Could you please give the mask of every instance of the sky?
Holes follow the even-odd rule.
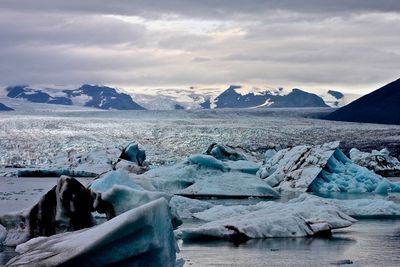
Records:
[[[84,83],[112,85],[127,89],[133,88],[210,87],[225,87],[232,84],[311,89],[338,89],[345,92],[366,93],[400,77],[400,1],[396,0],[263,0],[162,0],[112,0],[70,0],[66,1],[50,0],[0,0],[0,85],[4,86],[20,84],[35,85],[74,86]]]

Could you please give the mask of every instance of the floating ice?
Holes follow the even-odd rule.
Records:
[[[366,152],[362,152],[355,148],[350,149],[350,157],[353,162],[357,164],[365,167],[383,176],[400,176],[400,163],[398,159],[390,155],[390,152],[385,148],[379,151],[373,149],[371,153]]]
[[[229,170],[225,163],[217,159],[212,156],[199,154],[194,154],[196,155],[189,156],[188,160],[193,164],[199,165],[199,166],[211,169],[215,169],[223,171],[229,171]]]
[[[134,189],[126,186],[117,184],[113,186],[105,192],[101,194],[101,199],[108,202],[112,204],[116,216],[117,216],[127,211],[143,205],[150,202],[160,198],[165,198],[168,202],[171,198],[171,195],[165,193],[159,192],[154,192]]]
[[[400,185],[396,183],[391,182],[384,178],[376,174],[364,167],[355,164],[350,160],[338,149],[336,149],[333,155],[329,159],[323,170],[318,175],[308,189],[313,192],[349,192],[354,193],[371,192],[381,194],[386,194],[389,192],[400,192]]]
[[[213,143],[208,148],[206,152],[207,155],[210,155],[217,159],[222,160],[230,160],[234,161],[241,160],[247,160],[245,156],[239,153],[232,148],[231,147]]]
[[[4,226],[0,224],[0,246],[2,245],[5,240],[7,235],[7,231],[5,227]]]
[[[303,201],[294,203],[264,202],[260,202],[256,205],[244,206],[215,206],[202,212],[194,214],[195,217],[209,222],[198,227],[182,229],[182,237],[187,239],[200,238],[213,238],[236,239],[284,237],[301,237],[325,234],[330,234],[332,229],[347,227],[356,221],[341,211],[336,206],[327,204],[318,199],[307,199]]]
[[[104,192],[110,189],[115,185],[122,185],[138,190],[144,190],[141,186],[136,183],[133,179],[131,179],[127,171],[121,170],[117,170],[115,171],[111,171],[106,173],[99,178],[93,181],[90,186],[90,189],[99,192]]]
[[[259,177],[265,180],[268,184],[281,190],[286,190],[307,191],[308,188],[313,181],[325,166],[328,160],[333,154],[335,150],[339,145],[339,142],[333,142],[315,146],[303,145],[280,150],[261,167],[258,173]]]
[[[50,237],[39,237],[20,245],[15,250],[21,254],[11,259],[6,266],[109,266],[159,266],[174,267],[176,260],[176,244],[171,223],[168,205],[165,199],[159,199],[124,213],[98,226],[85,230],[60,234]]]
[[[257,173],[259,177],[264,179],[268,184],[282,191],[295,191],[330,192],[372,192],[379,193],[396,192],[400,191],[400,185],[388,181],[365,168],[355,164],[342,153],[338,147],[340,142],[333,142],[315,146],[303,145],[281,150],[267,160]]]
[[[41,236],[48,236],[68,231],[72,231],[94,226],[96,223],[92,215],[92,211],[95,211],[95,205],[104,208],[107,206],[99,197],[99,195],[86,188],[75,179],[70,177],[63,176],[58,180],[57,184],[43,196],[36,205],[29,209],[0,216],[0,222],[7,230],[7,235],[4,243],[10,246],[19,244],[26,241],[31,238]]]
[[[184,219],[188,219],[193,218],[193,214],[199,212],[200,212],[213,207],[214,205],[208,202],[194,199],[192,199],[180,196],[173,196],[171,199],[169,204],[173,212],[178,214],[180,218]]]
[[[280,195],[264,181],[256,176],[233,169],[229,168],[230,161],[223,162],[218,160],[211,156],[203,155],[196,155],[189,158],[189,160],[170,166],[161,167],[152,169],[145,173],[136,177],[145,178],[152,181],[153,185],[158,190],[175,194],[195,196],[238,197],[258,196],[259,197],[277,197]],[[254,164],[249,162],[248,166],[251,168]],[[238,169],[243,169],[243,165]]]
[[[126,160],[134,163],[138,165],[139,166],[144,166],[145,164],[146,154],[144,149],[139,148],[139,144],[137,142],[133,141],[133,142],[128,143],[122,151],[121,156],[120,154],[120,159]]]
[[[302,202],[312,200],[314,199],[320,201],[325,204],[337,206],[340,210],[350,216],[358,219],[369,218],[395,218],[400,217],[400,204],[395,202],[383,199],[354,199],[348,200],[328,199],[315,196],[304,193],[297,198],[290,201],[291,202]]]

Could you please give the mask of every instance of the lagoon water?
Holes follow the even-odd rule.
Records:
[[[179,256],[186,260],[185,266],[339,266],[354,263],[346,266],[400,266],[400,219],[386,219],[380,220],[361,220],[349,228],[337,230],[331,238],[281,238],[257,240],[250,240],[244,243],[236,244],[226,241],[191,242],[179,241],[181,252]],[[56,184],[57,178],[10,178],[0,177],[0,213],[14,211],[29,207],[35,203],[45,192]],[[15,255],[14,248],[0,247],[0,265],[4,264]],[[239,204],[249,204],[260,200],[254,199],[248,200],[218,200],[226,205]],[[87,184],[90,179],[79,179],[83,184]]]

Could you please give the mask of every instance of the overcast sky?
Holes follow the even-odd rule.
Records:
[[[0,0],[0,85],[4,86],[17,84],[73,86],[84,83],[108,84],[125,88],[177,87],[200,86],[211,87],[235,84],[312,88],[339,89],[346,92],[365,93],[400,77],[400,0],[394,0],[263,0],[159,0],[115,0],[111,1],[91,0]]]

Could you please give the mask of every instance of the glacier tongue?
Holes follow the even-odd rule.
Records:
[[[126,212],[102,224],[89,229],[55,235],[50,237],[38,237],[18,246],[16,250],[20,254],[9,261],[6,266],[111,266],[167,266],[175,267],[176,257],[176,243],[171,224],[168,204],[165,199],[159,199]]]

